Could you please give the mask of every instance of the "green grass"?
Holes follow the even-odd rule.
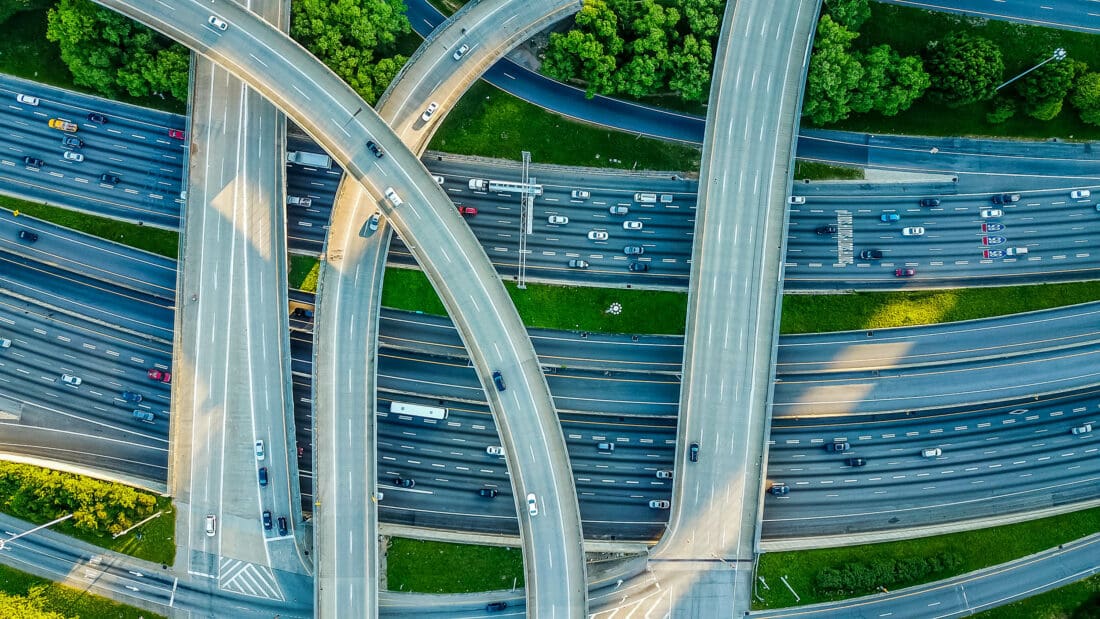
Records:
[[[760,557],[757,573],[768,583],[770,591],[757,586],[757,593],[764,601],[754,600],[755,608],[775,608],[796,605],[796,601],[779,579],[783,575],[801,598],[797,604],[809,604],[840,599],[850,596],[830,596],[818,594],[812,585],[819,570],[854,562],[871,563],[877,560],[911,557],[929,557],[942,553],[953,553],[962,559],[961,565],[954,571],[934,574],[924,581],[910,582],[907,586],[938,580],[1020,558],[1100,531],[1100,507],[1034,521],[967,532],[896,542],[839,548],[765,554]],[[872,593],[868,592],[854,592],[851,597]],[[895,584],[892,590],[903,588]]]
[[[833,165],[817,162],[796,160],[796,164],[794,176],[795,181],[810,180],[864,180],[864,171],[860,168]]]
[[[430,144],[431,149],[453,153],[519,160],[521,150],[532,152],[532,162],[541,163],[612,168],[675,171],[694,171],[699,169],[700,152],[695,148],[641,137],[572,121],[515,98],[483,82],[476,82],[450,113]]]
[[[42,204],[34,203],[5,196],[0,196],[0,206],[25,215],[34,217],[96,236],[174,259],[178,257],[178,232],[137,225]],[[4,213],[3,217],[10,217],[11,213]]]
[[[319,268],[319,261],[316,257],[291,254],[289,257],[288,274],[288,280],[290,288],[316,293],[316,279],[313,275],[314,269]]]
[[[866,292],[843,295],[784,295],[781,332],[785,334],[869,329],[942,323],[1026,312],[1100,300],[1100,281],[1029,286],[909,292]]]
[[[26,596],[33,592],[38,600],[43,610],[55,612],[67,617],[80,617],[80,619],[142,619],[165,618],[147,610],[125,605],[100,596],[86,593],[0,564],[0,590],[10,595]]]
[[[1008,605],[974,615],[974,619],[1094,619],[1100,616],[1100,576],[1093,577]]]
[[[904,55],[918,54],[924,50],[928,41],[937,40],[951,31],[962,30],[988,38],[998,44],[1004,57],[1006,79],[1034,65],[1038,59],[1045,58],[1057,47],[1065,48],[1070,58],[1086,62],[1094,72],[1100,69],[1100,36],[993,20],[987,20],[872,2],[872,17],[861,29],[861,33],[854,45],[860,49],[886,43]],[[988,102],[951,109],[923,100],[917,102],[911,109],[894,117],[885,117],[875,114],[857,115],[829,127],[863,132],[947,136],[969,135],[1038,138],[1059,137],[1083,140],[1100,138],[1100,128],[1082,123],[1073,107],[1067,103],[1059,116],[1048,122],[1037,121],[1020,112],[1007,122],[996,125],[986,122],[985,115],[992,107]],[[1004,90],[1015,99],[1014,87],[1010,86]]]
[[[387,588],[392,591],[406,591],[430,593],[464,593],[516,588],[520,589],[525,585],[521,549],[457,544],[401,538],[391,538],[387,553]]]

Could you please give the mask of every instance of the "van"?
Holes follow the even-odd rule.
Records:
[[[469,189],[476,190],[486,190],[488,187],[488,181],[484,179],[471,178],[468,184]]]
[[[305,208],[310,208],[312,201],[310,197],[288,196],[287,199],[287,203],[290,205],[299,206]]]
[[[653,193],[634,193],[634,201],[641,203],[655,203],[659,200],[657,194]]]
[[[663,204],[670,204],[673,202],[674,196],[671,194],[660,194],[660,202]]]
[[[205,517],[205,532],[207,536],[213,537],[216,533],[216,516],[211,514]]]
[[[133,410],[132,414],[133,418],[146,423],[155,423],[155,417],[154,413],[147,411]]]
[[[921,453],[922,457],[930,458],[931,457],[938,457],[942,455],[942,450],[937,447],[933,448],[927,448],[923,449]]]
[[[615,444],[611,442],[599,442],[597,445],[598,452],[603,453],[610,454],[614,453],[615,448]]]
[[[399,196],[392,187],[387,187],[384,192],[385,196],[390,202],[394,207],[398,207],[404,204],[403,200]]]
[[[1027,247],[1016,247],[1014,248],[1007,248],[1005,253],[1012,256],[1019,255],[1024,255],[1028,254],[1029,250]]]

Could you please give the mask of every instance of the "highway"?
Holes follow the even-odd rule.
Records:
[[[1091,33],[1100,33],[1100,14],[1096,10],[1095,3],[1090,0],[1061,0],[1057,2],[1042,4],[1020,0],[879,0],[889,3],[918,8],[959,14],[980,19],[1004,20],[1032,25]]]
[[[376,400],[376,356],[381,284],[392,228],[384,221],[369,195],[343,178],[334,203],[331,228],[318,283],[325,311],[320,321],[323,355],[319,355],[319,403],[313,422],[324,431],[327,449],[320,450],[318,477],[324,481],[314,502],[320,517],[316,543],[324,575],[316,580],[316,605],[321,616],[375,616],[378,612],[378,574],[377,499],[383,496],[376,486],[377,441],[374,415],[363,416],[360,412]],[[442,120],[425,125],[421,116],[426,107],[444,102],[443,116],[475,79],[483,67],[548,23],[578,10],[577,2],[523,3],[500,1],[473,4],[454,16],[419,48],[378,102],[378,115],[395,129],[408,148],[419,155]],[[368,503],[352,480],[367,479]],[[527,553],[528,580],[537,581],[531,553]],[[522,514],[521,493],[516,490],[513,507]],[[385,154],[375,146],[374,156],[381,158]],[[373,292],[367,296],[359,292],[364,286]],[[561,476],[563,471],[546,471]],[[541,485],[547,486],[545,473]]]
[[[548,391],[516,311],[485,256],[436,182],[383,122],[351,89],[295,43],[235,4],[218,5],[218,17],[230,25],[224,32],[207,26],[208,8],[199,1],[146,9],[124,0],[100,0],[100,4],[144,23],[228,69],[296,121],[339,163],[374,195],[389,194],[382,204],[383,214],[415,249],[417,257],[463,334],[497,415],[505,448],[512,456],[514,482],[542,499],[544,518],[526,518],[525,552],[527,556],[529,605],[543,613],[564,612],[576,614],[586,606],[580,519],[571,477],[563,472],[568,470],[565,446]],[[498,393],[489,375],[501,371],[512,390]],[[372,137],[388,156],[377,159],[364,145]],[[530,486],[521,472],[531,471]],[[536,572],[536,566],[554,566]]]

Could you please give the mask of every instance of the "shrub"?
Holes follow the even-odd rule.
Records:
[[[823,568],[815,578],[815,589],[822,594],[846,594],[859,595],[874,592],[880,587],[904,586],[916,582],[934,574],[955,569],[961,564],[961,558],[951,553],[942,553],[931,557],[909,557],[898,559],[887,559],[867,564],[863,563],[849,563],[836,567]]]

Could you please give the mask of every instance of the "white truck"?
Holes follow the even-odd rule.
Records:
[[[327,169],[331,167],[332,160],[327,154],[315,153],[303,151],[291,151],[286,154],[287,162],[312,167]]]
[[[646,193],[640,192],[634,194],[634,201],[641,203],[656,203],[658,200],[658,195],[654,193]]]
[[[489,182],[485,179],[471,178],[468,184],[469,189],[482,190],[487,190]]]
[[[292,195],[287,197],[287,201],[288,205],[300,206],[304,208],[310,208],[312,201],[310,197],[306,197],[294,196]]]

